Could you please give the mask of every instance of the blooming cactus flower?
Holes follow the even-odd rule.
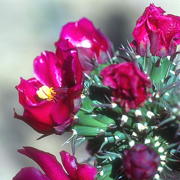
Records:
[[[159,156],[154,150],[147,146],[143,144],[137,144],[130,149],[126,151],[125,152],[123,163],[124,165],[124,170],[126,175],[129,179],[136,180],[148,180],[152,178],[154,178],[153,177],[157,171],[157,169],[160,163],[160,158]]]
[[[57,58],[55,54],[51,52],[44,52],[34,60],[34,72],[36,77],[31,79],[25,80],[21,78],[20,84],[16,87],[18,91],[19,95],[19,101],[24,108],[24,112],[22,116],[15,113],[15,117],[22,120],[39,132],[45,134],[50,134],[54,132],[59,133],[63,133],[65,129],[71,125],[73,120],[73,114],[77,111],[79,107],[77,103],[82,89],[82,83],[83,83],[81,67],[76,52],[67,51],[69,56],[65,59]]]
[[[132,42],[132,46],[136,49],[137,53],[141,55],[142,56],[148,56],[151,54],[150,53],[155,56],[159,56],[162,57],[166,56],[171,55],[176,52],[177,45],[179,45],[180,43],[180,18],[179,16],[169,15],[164,15],[165,11],[159,7],[157,7],[153,4],[150,5],[150,6],[146,8],[144,13],[143,14],[137,21],[136,26],[134,29],[133,33],[134,41]]]
[[[103,79],[103,84],[112,88],[112,96],[113,96],[112,100],[121,106],[125,108],[126,111],[129,111],[129,109],[133,109],[137,108],[142,104],[143,104],[149,95],[148,91],[147,93],[147,88],[151,87],[151,83],[147,76],[133,63],[131,62],[123,62],[125,63],[115,64],[108,66],[101,71],[101,75]]]
[[[61,164],[57,161],[56,157],[50,154],[31,147],[24,147],[24,149],[19,150],[19,152],[27,156],[36,162],[41,168],[44,172],[46,174],[44,174],[40,171],[37,169],[32,167],[28,167],[21,169],[18,173],[13,179],[14,180],[95,180],[96,175],[98,170],[94,167],[87,164],[79,164],[74,156],[71,155],[67,152],[63,151],[60,153],[64,170]]]
[[[63,28],[60,34],[59,39],[55,44],[57,48],[57,52],[58,54],[58,49],[60,45],[62,40],[68,40],[72,45],[73,46],[78,49],[79,55],[80,60],[83,68],[87,72],[92,70],[96,64],[100,64],[106,62],[108,59],[112,54],[112,45],[108,38],[98,29],[96,29],[92,22],[86,18],[83,18],[79,20],[79,21],[67,23]]]

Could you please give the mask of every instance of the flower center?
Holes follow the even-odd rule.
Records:
[[[54,87],[49,88],[48,86],[43,86],[39,88],[36,93],[37,93],[38,97],[41,99],[49,101],[53,100],[56,94],[56,93],[53,88]]]

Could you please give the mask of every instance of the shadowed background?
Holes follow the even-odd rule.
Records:
[[[63,24],[67,23],[69,21],[74,21],[84,16],[89,18],[111,39],[115,46],[115,48],[119,47],[121,43],[126,44],[127,40],[131,41],[131,34],[132,30],[135,25],[135,21],[149,4],[152,1],[144,0],[60,0],[1,0],[0,3],[0,83],[0,180],[11,180],[20,168],[27,166],[34,166],[35,164],[30,160],[22,156],[15,151],[23,146],[33,146],[43,150],[48,151],[58,156],[58,152],[62,149],[68,150],[70,153],[70,145],[61,146],[71,134],[69,133],[62,136],[53,135],[38,141],[36,140],[40,135],[25,124],[13,118],[13,108],[15,107],[17,112],[21,113],[22,109],[18,103],[17,93],[14,87],[19,83],[19,77],[29,78],[33,75],[32,70],[32,60],[44,50],[54,50],[54,42],[58,39],[58,35]],[[155,4],[161,7],[169,13],[179,15],[180,4],[180,0],[154,0]],[[87,153],[81,148],[77,149],[78,160],[81,161],[87,158]]]

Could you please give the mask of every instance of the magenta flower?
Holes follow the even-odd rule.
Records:
[[[79,107],[79,98],[83,87],[82,70],[76,53],[74,50],[73,52],[69,50],[64,54],[69,54],[65,59],[61,58],[57,58],[55,54],[51,52],[44,52],[34,60],[34,71],[36,78],[32,78],[27,80],[21,79],[20,84],[16,88],[19,94],[19,100],[20,104],[24,107],[24,112],[22,116],[15,113],[15,117],[22,120],[28,124],[33,128],[39,132],[45,134],[57,133],[60,134],[72,124],[73,120],[73,116],[77,111]]]
[[[109,57],[107,57],[112,55],[112,45],[109,39],[98,29],[96,29],[92,22],[86,18],[83,18],[78,21],[75,22],[71,22],[65,25],[64,26],[60,34],[59,40],[55,43],[55,44],[57,48],[57,53],[58,55],[58,50],[62,40],[68,40],[72,45],[73,46],[78,49],[79,58],[83,67],[84,71],[90,71],[94,68],[96,64],[101,64],[107,61]]]
[[[177,45],[179,45],[180,43],[180,18],[179,16],[169,15],[164,15],[165,11],[159,7],[157,7],[153,4],[150,5],[150,6],[146,8],[143,14],[137,21],[136,26],[134,29],[133,34],[134,40],[131,45],[134,47],[138,54],[142,56],[148,56],[151,54],[150,53],[155,56],[159,56],[162,57],[166,56],[171,55],[176,52]]]
[[[129,62],[125,62],[120,64],[115,64],[108,66],[101,71],[101,75],[103,79],[103,84],[112,88],[112,100],[121,106],[125,108],[126,111],[129,111],[131,109],[135,109],[137,108],[144,103],[149,96],[148,90],[146,89],[151,87],[151,82],[148,78],[134,63]]]
[[[132,180],[148,180],[152,178],[154,178],[153,177],[157,171],[157,169],[160,163],[160,158],[159,156],[154,150],[147,146],[143,144],[137,144],[134,146],[129,150],[125,151],[124,162],[123,161],[125,173],[128,178]]]
[[[56,157],[50,154],[31,147],[24,147],[24,149],[19,150],[19,152],[27,156],[36,162],[41,168],[44,172],[46,174],[44,174],[40,171],[37,169],[32,167],[28,167],[21,169],[18,173],[13,179],[14,180],[95,180],[97,173],[97,169],[94,167],[87,164],[79,164],[74,156],[71,155],[67,152],[63,151],[60,153],[64,170],[61,164],[57,161]]]

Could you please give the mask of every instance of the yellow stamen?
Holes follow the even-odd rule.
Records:
[[[54,87],[49,88],[48,86],[43,86],[39,88],[37,92],[36,92],[39,98],[41,99],[50,101],[53,100],[56,94],[56,93],[53,88]]]

